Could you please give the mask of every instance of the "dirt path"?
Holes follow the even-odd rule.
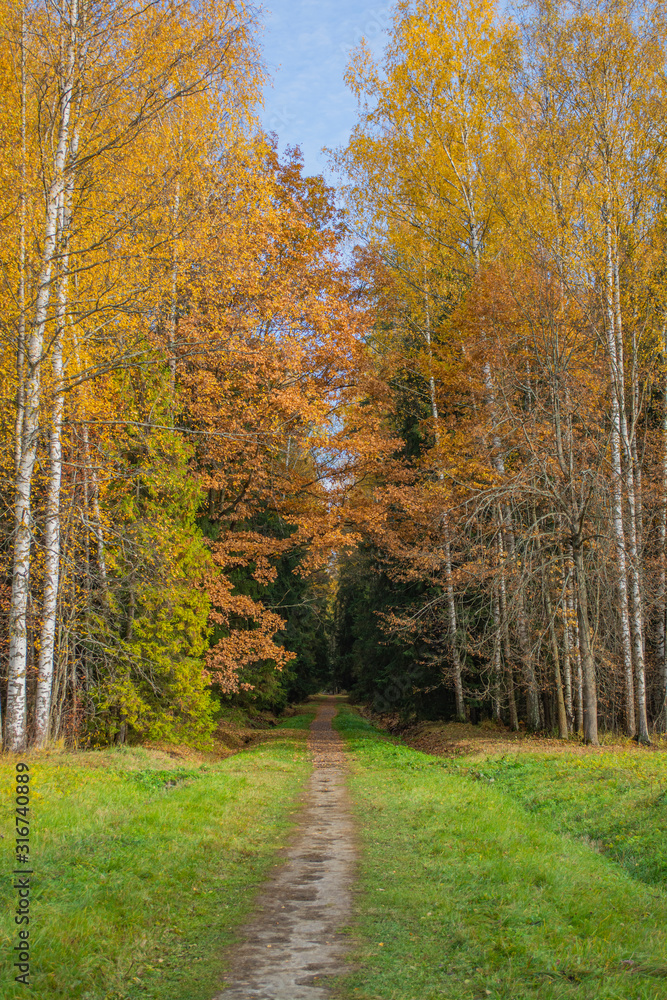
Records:
[[[345,971],[344,957],[348,939],[339,932],[351,919],[351,885],[355,860],[354,833],[345,787],[345,760],[342,741],[331,725],[336,709],[336,699],[330,698],[323,702],[311,727],[308,745],[313,755],[315,768],[307,789],[299,828],[291,846],[285,853],[286,860],[266,886],[257,901],[257,915],[244,929],[245,940],[234,952],[229,986],[214,1000],[327,1000],[331,994],[326,985],[327,978]]]

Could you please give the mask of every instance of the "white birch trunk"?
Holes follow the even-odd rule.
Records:
[[[458,648],[457,637],[457,622],[454,592],[452,581],[451,553],[448,524],[446,517],[443,521],[445,556],[445,568],[448,614],[450,646],[454,678],[457,721],[462,722],[466,720],[464,699],[463,694],[461,665]]]
[[[60,264],[55,315],[55,332],[52,353],[52,369],[54,389],[49,445],[50,471],[45,523],[45,556],[44,595],[35,712],[34,742],[36,747],[42,748],[48,740],[52,698],[57,610],[59,592],[61,535],[60,512],[62,471],[62,435],[64,404],[63,379],[63,340],[67,315],[69,276],[69,233],[71,224],[74,177],[72,169],[78,155],[79,125],[78,119],[74,125],[69,151],[70,174],[62,198],[60,233]]]
[[[576,733],[581,733],[583,729],[583,696],[581,650],[579,631],[577,600],[574,585],[574,565],[571,549],[568,561],[571,571],[572,588],[568,587],[566,594],[567,610],[569,619],[573,622],[573,632],[575,660],[574,709],[575,715],[574,724]]]
[[[638,540],[638,519],[641,515],[634,473],[636,454],[628,428],[625,405],[625,389],[623,336],[618,265],[612,233],[610,214],[607,207],[605,223],[606,231],[607,277],[610,315],[608,341],[613,381],[612,407],[616,396],[619,435],[622,446],[625,469],[625,490],[628,508],[627,529],[627,548],[629,576],[629,620],[636,688],[636,727],[638,740],[643,743],[650,742],[648,731],[646,697],[643,614],[640,572],[640,556]],[[621,530],[623,528],[621,499]]]
[[[616,319],[612,303],[614,284],[611,223],[606,209],[605,216],[607,307],[606,340],[611,379],[611,512],[616,556],[622,655],[625,684],[626,720],[626,731],[629,736],[634,736],[636,729],[636,718],[634,696],[633,654],[628,595],[628,579],[625,532],[623,520],[623,476],[621,451],[622,429],[622,360],[619,365]]]
[[[567,598],[569,585],[569,569],[565,564],[562,551],[559,546],[560,563],[562,567],[564,583],[561,608],[563,617],[563,666],[565,703],[569,729],[571,732],[573,725],[573,700],[572,677],[572,641],[569,618]]]
[[[625,718],[627,735],[634,736],[636,731],[636,715],[634,697],[634,679],[628,593],[628,579],[622,505],[622,478],[620,444],[618,403],[615,392],[612,386],[611,415],[612,422],[611,437],[612,490],[612,523],[614,535],[618,576],[617,577],[622,654],[625,683]]]
[[[459,655],[457,635],[458,631],[455,599],[452,576],[451,548],[447,513],[442,517],[442,527],[444,538],[445,570],[445,584],[447,600],[448,626],[450,652],[453,672],[457,721],[466,721],[462,682],[461,660]],[[436,448],[439,444],[439,416],[437,402],[435,381],[432,372],[432,345],[428,291],[425,287],[424,291],[425,327],[424,331],[429,361],[429,387],[431,411],[434,424],[434,432]],[[441,484],[444,476],[439,472],[439,477]]]
[[[57,326],[52,357],[54,384],[54,399],[52,409],[49,447],[50,459],[50,472],[46,511],[44,543],[45,553],[44,592],[37,687],[36,692],[34,741],[36,748],[43,748],[48,739],[53,675],[57,608],[59,588],[60,554],[60,504],[62,469],[62,426],[64,403],[64,395],[62,390],[63,370],[63,353],[62,334],[66,311],[66,280],[64,274],[59,281],[56,321]]]
[[[67,39],[65,45],[65,71],[61,98],[59,127],[53,166],[53,175],[47,192],[42,263],[33,321],[27,343],[27,379],[21,457],[16,477],[15,526],[12,590],[10,608],[10,633],[7,700],[6,745],[13,752],[24,750],[26,739],[27,609],[28,605],[31,543],[32,539],[31,489],[38,442],[41,393],[41,369],[45,329],[47,324],[52,275],[56,246],[59,211],[64,188],[64,177],[72,104],[76,40],[77,0],[73,0],[70,12],[71,22],[67,27]]]
[[[20,60],[21,100],[21,148],[19,226],[19,287],[18,291],[19,313],[17,347],[17,389],[15,435],[15,470],[18,474],[21,460],[25,405],[25,343],[26,321],[26,259],[27,167],[27,99],[26,76],[26,28],[25,11],[21,10]]]
[[[581,675],[583,730],[584,742],[594,745],[598,745],[597,702],[597,691],[593,653],[590,637],[590,627],[588,617],[588,600],[586,586],[585,565],[581,543],[578,539],[573,546],[574,574],[577,597],[577,611],[580,649],[581,653]]]
[[[637,738],[641,743],[648,744],[650,740],[648,729],[646,691],[644,647],[643,606],[641,592],[640,557],[637,539],[637,510],[635,484],[632,468],[632,457],[631,452],[628,457],[627,476],[627,484],[630,569],[631,628],[633,643],[636,689]]]

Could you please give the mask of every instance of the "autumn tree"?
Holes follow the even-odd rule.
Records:
[[[392,292],[375,318],[378,354],[412,375],[415,419],[429,439],[411,486],[376,490],[378,509],[391,508],[396,530],[378,541],[404,578],[427,580],[439,558],[442,592],[409,613],[427,621],[429,607],[443,607],[426,630],[434,637],[447,621],[452,684],[459,718],[466,670],[469,702],[478,679],[487,678],[485,698],[491,714],[517,725],[514,667],[521,674],[521,711],[531,729],[554,723],[563,737],[573,728],[595,744],[599,720],[648,741],[648,689],[662,711],[664,565],[661,413],[663,332],[663,29],[656,7],[623,3],[538,3],[522,10],[523,22],[515,24],[487,5],[398,4],[383,66],[375,66],[363,46],[352,61],[348,80],[360,99],[359,125],[337,161],[346,175],[349,204],[357,232],[391,275]],[[647,663],[662,663],[647,685]],[[455,640],[466,620],[464,648]]]
[[[32,654],[28,610],[31,580],[43,590],[35,727],[37,743],[46,740],[50,712],[61,560],[63,462],[69,422],[90,423],[86,405],[108,373],[128,365],[153,363],[150,324],[173,272],[173,243],[180,220],[168,196],[187,162],[209,170],[208,150],[248,122],[249,104],[257,94],[258,72],[248,68],[254,59],[249,12],[233,4],[136,7],[132,4],[91,5],[85,2],[13,10],[7,18],[7,37],[13,58],[15,101],[8,106],[22,123],[13,133],[21,164],[18,203],[5,215],[6,247],[11,263],[4,273],[18,284],[18,310],[10,309],[4,332],[17,363],[16,428],[16,482],[6,735],[10,747],[17,750],[26,743],[26,671]],[[41,507],[33,501],[42,427],[49,426],[49,484],[45,489],[44,534],[39,527]],[[169,147],[173,106],[180,121],[187,103],[192,115],[180,130],[180,146]],[[26,256],[26,234],[29,229],[32,259]],[[45,557],[43,577],[39,558],[32,564],[39,550]],[[196,170],[188,165],[188,181]]]

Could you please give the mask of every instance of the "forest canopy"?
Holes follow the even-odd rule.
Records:
[[[304,173],[300,154],[260,128],[263,75],[256,12],[234,0],[141,4],[131,0],[5,3],[0,4],[0,334],[2,341],[0,417],[0,697],[5,747],[14,751],[60,739],[88,745],[136,740],[208,741],[224,705],[276,710],[322,686],[343,687],[382,711],[497,723],[598,741],[600,730],[621,730],[643,742],[667,727],[667,268],[666,264],[667,34],[661,4],[603,0],[526,4],[511,15],[487,2],[398,2],[381,62],[362,43],[347,71],[360,111],[348,145],[332,153],[341,188]]]

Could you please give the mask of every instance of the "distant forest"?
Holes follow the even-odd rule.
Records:
[[[82,747],[145,739],[207,743],[225,711],[274,712],[320,688],[344,689],[382,713],[499,724],[597,743],[602,730],[622,732],[644,743],[667,728],[667,28],[661,4],[602,0],[528,3],[512,16],[481,0],[418,0],[396,4],[384,56],[377,64],[363,42],[352,58],[347,79],[360,107],[348,145],[330,153],[340,185],[304,175],[301,155],[261,129],[259,114],[264,79],[256,14],[237,0],[138,3],[134,0],[39,0],[0,5],[0,381],[0,693],[4,747],[15,751],[59,740]]]

